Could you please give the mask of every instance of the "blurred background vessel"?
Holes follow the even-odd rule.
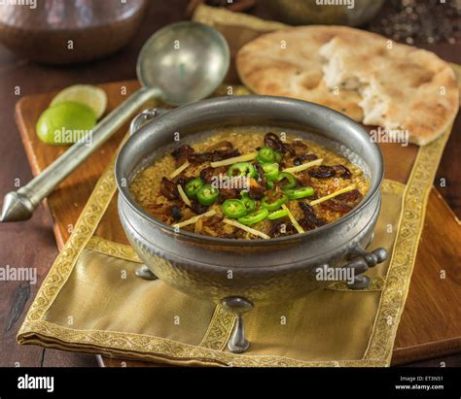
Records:
[[[296,1],[290,0],[266,0],[262,3],[266,3],[271,12],[279,18],[283,22],[294,25],[315,24],[328,24],[358,26],[362,25],[370,21],[380,10],[383,5],[385,0],[300,0]]]
[[[148,0],[131,0],[127,1],[117,0],[25,0],[20,3],[12,2],[0,2],[0,42],[17,54],[31,60],[43,63],[58,64],[68,64],[88,61],[103,57],[118,50],[127,44],[137,31],[145,12]]]

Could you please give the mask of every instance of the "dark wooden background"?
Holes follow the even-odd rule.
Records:
[[[131,44],[120,52],[108,58],[94,63],[69,67],[55,67],[41,66],[18,58],[0,45],[0,196],[14,189],[15,179],[19,179],[22,184],[31,179],[31,173],[14,120],[14,106],[21,96],[59,89],[71,84],[80,83],[98,83],[131,79],[135,78],[135,69],[137,54],[144,41],[156,30],[164,25],[185,18],[186,0],[152,0],[150,9],[139,32]],[[36,267],[38,272],[38,284],[32,287],[26,282],[0,282],[0,366],[98,366],[94,355],[76,354],[30,346],[20,346],[16,343],[15,336],[22,322],[25,313],[57,253],[56,245],[53,234],[51,218],[44,207],[40,206],[30,221],[11,224],[0,224],[0,266],[25,267]],[[461,146],[461,132],[458,128],[451,137],[438,172],[435,184],[457,215],[461,218],[461,159],[459,155]],[[448,61],[461,63],[461,45],[438,44],[426,47]],[[461,354],[411,364],[417,365],[440,366],[442,361],[448,366],[461,366]],[[258,15],[267,16],[263,8],[259,5],[254,12]],[[15,87],[19,87],[21,92],[19,96],[15,94]]]

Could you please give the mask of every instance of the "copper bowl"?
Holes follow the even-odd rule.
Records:
[[[118,0],[31,0],[30,2],[24,1],[24,5],[16,5],[12,3],[5,2],[0,5],[0,41],[13,52],[28,59],[42,63],[53,64],[66,64],[89,61],[106,56],[118,50],[127,44],[134,35],[140,24],[147,8],[147,0],[130,0],[125,2]]]

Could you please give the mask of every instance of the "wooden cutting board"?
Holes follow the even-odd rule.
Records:
[[[430,194],[424,230],[419,248],[408,298],[399,328],[394,349],[393,364],[399,364],[461,351],[461,270],[458,266],[461,259],[461,224],[438,192],[434,188]],[[49,196],[46,202],[54,221],[54,230],[58,246],[61,248],[69,236],[75,223],[100,175],[114,154],[128,128],[127,124],[70,176]],[[16,109],[16,117],[20,132],[32,170],[35,176],[66,150],[66,146],[52,146],[41,143],[35,135],[35,125],[41,112],[47,107],[54,93],[23,97],[18,103]],[[386,177],[401,181],[406,181],[417,152],[417,146],[404,147],[392,145],[381,145],[386,162]],[[138,83],[134,81],[127,81],[100,85],[109,96],[109,111],[137,89]],[[104,230],[104,237],[120,238],[123,234],[118,223],[115,209],[110,210],[112,217],[104,218],[100,229]],[[120,360],[102,359],[103,364],[109,366],[120,366]],[[140,364],[140,362],[125,362],[127,366]]]

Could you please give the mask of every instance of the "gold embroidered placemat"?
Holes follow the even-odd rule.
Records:
[[[18,335],[21,344],[37,344],[49,347],[98,353],[125,358],[148,359],[176,364],[201,365],[275,366],[350,365],[386,365],[386,358],[376,358],[371,339],[375,329],[374,325],[386,275],[389,271],[390,261],[375,268],[369,273],[373,281],[371,288],[364,291],[351,291],[340,284],[333,284],[327,289],[317,291],[296,301],[257,308],[247,316],[247,332],[252,345],[247,354],[237,355],[227,352],[226,345],[234,324],[234,318],[219,306],[187,296],[159,281],[147,281],[137,278],[134,272],[141,263],[130,246],[93,235],[116,192],[112,164],[101,178],[87,204],[69,240],[53,265],[34,302]],[[372,245],[391,248],[395,240],[401,211],[404,185],[387,179],[383,185],[383,208]],[[382,334],[375,339],[383,340]]]
[[[316,291],[297,301],[254,309],[247,317],[247,334],[253,345],[245,355],[227,353],[225,346],[234,324],[234,318],[211,304],[188,297],[159,282],[149,282],[135,278],[133,271],[140,264],[133,250],[102,228],[106,215],[114,216],[116,187],[111,164],[101,177],[85,207],[69,239],[54,263],[35,299],[18,334],[18,341],[23,344],[37,344],[49,347],[146,360],[153,360],[176,364],[263,366],[291,365],[296,366],[378,366],[389,365],[395,336],[407,294],[423,222],[428,195],[449,131],[439,139],[419,150],[412,172],[406,186],[398,182],[386,179],[383,185],[383,206],[372,247],[383,246],[392,250],[391,260],[369,271],[374,283],[368,291],[350,291],[333,284],[329,289]]]
[[[391,260],[369,271],[374,280],[371,289],[366,291],[348,291],[334,283],[329,289],[317,291],[297,301],[256,309],[247,317],[247,334],[253,345],[245,355],[235,355],[227,352],[225,346],[234,324],[233,317],[209,303],[188,297],[160,282],[148,282],[134,277],[134,271],[140,263],[130,246],[106,238],[99,227],[107,212],[115,206],[114,196],[116,189],[113,173],[113,165],[110,165],[99,181],[62,252],[58,256],[37,295],[18,334],[18,341],[23,344],[36,344],[56,348],[101,353],[106,355],[157,361],[175,364],[261,366],[381,366],[389,364],[395,335],[407,293],[419,238],[423,224],[426,200],[448,133],[441,138],[420,150],[407,186],[391,180],[385,180],[383,186],[383,207],[372,246],[393,247]]]

